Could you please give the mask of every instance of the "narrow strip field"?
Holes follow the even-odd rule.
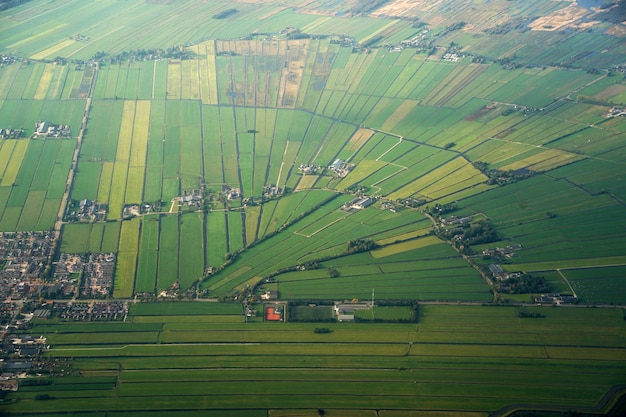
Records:
[[[150,409],[150,401],[158,401],[160,410],[219,410],[228,414],[259,407],[272,414],[281,415],[293,407],[334,409],[343,408],[342,414],[368,415],[356,410],[378,410],[393,415],[393,410],[454,410],[464,416],[470,411],[483,413],[503,407],[511,402],[583,407],[594,406],[613,384],[621,383],[625,371],[621,340],[624,334],[622,315],[618,309],[559,309],[421,305],[419,324],[323,324],[331,333],[319,334],[312,331],[316,323],[243,323],[241,309],[219,303],[154,303],[134,305],[127,322],[106,324],[45,322],[35,325],[33,332],[46,335],[53,346],[49,354],[56,358],[73,357],[73,366],[83,374],[79,377],[52,379],[46,390],[66,409],[82,410],[85,395],[89,395],[90,409],[117,412],[129,399],[137,410]],[[37,387],[25,387],[13,395],[18,401],[7,407],[13,413],[54,411],[47,402],[36,401]],[[544,319],[518,319],[518,312],[542,312]],[[240,361],[241,355],[246,355],[245,365]],[[281,389],[267,391],[267,385]],[[501,379],[506,368],[507,379]],[[239,323],[229,318],[239,317]]]

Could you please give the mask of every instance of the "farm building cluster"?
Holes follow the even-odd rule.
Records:
[[[553,305],[570,304],[574,304],[578,302],[578,299],[576,295],[567,295],[555,293],[556,294],[543,294],[539,296],[534,299],[535,303],[540,304],[549,304]]]
[[[366,208],[372,205],[376,201],[374,198],[366,196],[359,196],[345,203],[342,209],[346,211],[352,211],[361,210]]]
[[[2,372],[0,375],[0,391],[18,391],[19,380],[24,378],[27,372],[44,367],[44,363],[40,360],[39,356],[49,349],[46,337],[42,336],[37,337],[21,334],[9,334],[2,339],[0,346],[0,356],[7,359],[2,359]]]
[[[335,316],[339,322],[354,321],[355,319],[355,311],[360,310],[368,310],[372,308],[372,304],[368,303],[362,303],[354,302],[348,303],[336,302],[333,308],[334,317]]]
[[[18,57],[14,55],[6,54],[0,54],[0,65],[9,65],[14,63],[21,59],[21,58]]]
[[[472,218],[470,217],[463,217],[451,216],[448,218],[442,218],[440,223],[442,227],[450,226],[453,225],[470,223]]]
[[[112,293],[116,259],[115,253],[68,254],[62,252],[56,266],[54,276],[56,280],[71,280],[73,276],[82,276],[80,287],[80,295],[86,297],[107,297]]]
[[[274,184],[266,185],[263,189],[263,196],[266,198],[270,198],[277,197],[283,194],[284,193],[284,189],[283,187],[279,187]]]
[[[316,175],[319,171],[319,166],[312,164],[300,164],[298,168],[299,172],[305,175]]]
[[[226,197],[229,200],[234,200],[242,197],[241,190],[238,188],[233,188],[225,184],[222,188],[222,192]]]
[[[73,221],[84,222],[94,222],[105,221],[109,205],[97,203],[88,199],[84,199],[77,202],[73,201],[68,207],[66,216],[64,220],[69,222]]]
[[[348,163],[342,159],[335,159],[332,164],[329,165],[328,168],[337,175],[342,178],[348,175],[353,169],[354,165]]]
[[[190,192],[185,191],[183,195],[175,198],[174,201],[177,201],[179,206],[183,206],[201,208],[203,202],[203,198],[201,190],[195,189]]]
[[[55,124],[45,121],[38,120],[35,124],[35,130],[33,134],[33,138],[60,137],[71,137],[71,130],[69,125]]]
[[[626,116],[626,110],[623,109],[625,108],[617,107],[611,107],[608,112],[606,116],[607,118],[614,117],[622,116]]]
[[[488,256],[493,258],[502,257],[508,258],[510,259],[514,257],[517,251],[521,250],[522,246],[519,244],[515,244],[513,245],[509,245],[503,248],[498,247],[485,249],[481,252],[484,256]]]
[[[394,213],[396,213],[398,210],[397,204],[391,201],[384,201],[380,206],[381,210],[389,210]]]
[[[504,270],[500,264],[490,264],[488,267],[491,274],[494,278],[500,281],[502,281],[511,278],[516,278],[520,276],[522,274],[518,272],[510,273],[509,273],[505,271]]]
[[[267,290],[260,296],[261,300],[274,300],[278,299],[278,291],[274,290]]]
[[[450,62],[457,62],[461,60],[462,58],[462,56],[458,54],[454,53],[446,53],[442,56],[442,60]]]
[[[20,128],[21,129],[5,128],[0,128],[0,139],[16,139],[24,136],[24,129]]]

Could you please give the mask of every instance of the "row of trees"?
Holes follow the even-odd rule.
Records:
[[[165,49],[158,48],[152,49],[142,49],[125,51],[115,54],[110,54],[104,51],[97,52],[91,59],[100,63],[107,62],[112,64],[121,62],[132,61],[139,61],[163,59],[190,59],[195,56],[194,53],[188,50],[182,44]]]

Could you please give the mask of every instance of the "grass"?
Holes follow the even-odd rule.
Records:
[[[526,307],[546,314],[544,319],[519,319],[515,307],[496,307],[421,305],[419,324],[369,324],[323,323],[331,332],[323,335],[312,332],[320,323],[251,323],[203,320],[241,314],[241,307],[233,304],[160,302],[132,304],[129,323],[108,323],[94,332],[95,324],[81,323],[36,324],[32,331],[50,336],[55,345],[50,352],[54,357],[72,356],[84,375],[54,382],[50,388],[63,410],[78,407],[84,396],[90,396],[91,407],[115,412],[123,405],[114,398],[132,398],[147,407],[146,399],[158,400],[160,409],[181,409],[211,397],[211,409],[217,406],[228,411],[261,406],[268,410],[296,406],[305,407],[347,407],[348,411],[382,409],[389,415],[409,407],[414,410],[459,410],[488,411],[507,403],[514,396],[519,403],[567,404],[574,406],[594,405],[609,386],[620,381],[624,371],[619,349],[606,349],[620,345],[624,325],[619,309],[575,309]],[[20,402],[10,405],[10,411],[43,410],[40,403],[30,400],[38,390],[19,391]],[[407,307],[377,307],[374,314],[394,318],[406,315]],[[268,383],[280,389],[266,393]],[[102,369],[110,369],[110,376],[101,375]],[[176,398],[185,395],[184,407]],[[307,396],[315,396],[315,403],[306,400]],[[376,392],[364,398],[361,392]],[[596,334],[605,336],[592,343]],[[247,359],[244,364],[240,360],[242,353]],[[153,338],[160,329],[159,341]],[[588,326],[595,326],[587,336]],[[503,368],[508,376],[502,379]]]
[[[457,205],[451,215],[488,217],[503,238],[496,244],[520,243],[522,247],[504,268],[544,274],[558,291],[569,291],[566,278],[582,301],[601,304],[623,304],[624,230],[623,118],[606,118],[610,103],[624,104],[625,82],[604,72],[626,51],[609,29],[582,31],[513,30],[491,41],[485,33],[500,16],[517,16],[523,21],[560,10],[560,2],[534,2],[513,8],[499,0],[485,8],[436,7],[419,12],[428,32],[412,27],[410,5],[399,20],[386,3],[366,16],[352,16],[348,2],[311,3],[299,8],[285,8],[272,2],[238,4],[236,14],[225,19],[207,19],[228,7],[220,2],[139,2],[131,5],[110,1],[88,4],[35,0],[0,14],[0,47],[24,57],[88,59],[95,53],[190,45],[191,59],[106,63],[93,75],[92,67],[35,62],[0,67],[0,128],[24,126],[29,131],[37,119],[70,124],[75,137],[82,122],[86,88],[94,75],[96,83],[71,199],[89,198],[109,205],[108,223],[63,225],[60,250],[70,252],[118,251],[114,297],[131,297],[135,291],[156,293],[178,283],[185,291],[211,266],[221,266],[231,254],[247,246],[228,266],[200,284],[213,297],[226,297],[279,271],[316,260],[319,268],[278,274],[281,296],[296,299],[369,299],[373,287],[378,298],[490,302],[492,296],[482,277],[447,244],[430,235],[431,222],[416,209],[379,210],[380,204],[350,214],[339,209],[352,196],[330,197],[352,185],[363,185],[365,193],[391,200],[407,197]],[[129,327],[72,327],[71,323],[33,329],[50,335],[54,356],[74,356],[85,382],[54,383],[56,401],[35,401],[35,388],[10,395],[21,400],[4,408],[32,414],[97,411],[120,414],[164,408],[181,415],[217,407],[224,413],[276,415],[296,408],[306,415],[324,406],[330,415],[362,409],[364,414],[396,415],[403,408],[489,412],[514,401],[592,406],[611,385],[623,382],[623,318],[616,309],[527,309],[545,314],[545,319],[521,319],[517,307],[423,306],[418,325],[329,325],[331,334],[314,334],[312,324],[245,323],[240,304],[198,303],[133,303]],[[51,139],[2,139],[0,154],[0,230],[50,229],[62,200],[76,141]],[[153,215],[119,222],[124,204],[170,200],[196,187],[219,193],[225,183],[260,201],[263,186],[274,183],[292,190],[279,199],[241,208],[239,201],[215,203],[214,212]],[[394,45],[418,35],[442,49],[454,42],[467,52],[487,57],[483,63],[440,61],[441,49],[432,49],[428,55],[406,47],[401,53],[374,45],[366,54],[343,46],[334,38],[288,40],[264,38],[251,33],[275,33],[291,25],[309,34],[343,33],[361,42],[383,36],[378,43]],[[322,169],[337,157],[356,165],[343,180],[323,175],[302,178],[296,171],[301,163],[316,163]],[[479,160],[496,170],[531,170],[534,177],[503,186],[491,185],[473,164]],[[368,238],[384,246],[370,252],[345,255],[348,240]],[[406,310],[380,308],[375,317],[404,318]],[[90,370],[110,372],[116,382],[88,380]],[[514,55],[518,67],[505,70],[495,59]],[[463,29],[443,32],[443,27],[462,20],[468,24]],[[78,32],[89,41],[70,39]]]
[[[209,315],[216,315],[232,314],[237,315],[242,314],[241,306],[235,304],[203,303],[143,303],[133,305],[130,311],[131,316],[165,316],[182,315],[186,316]]]
[[[396,244],[379,249],[377,249],[371,252],[373,258],[380,258],[424,247],[443,243],[440,239],[434,236],[431,236]]]

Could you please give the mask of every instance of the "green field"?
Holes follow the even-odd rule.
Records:
[[[616,180],[621,152],[622,118],[606,119],[609,103],[621,105],[623,81],[607,82],[606,72],[564,68],[502,68],[498,61],[451,60],[377,47],[367,56],[348,49],[331,39],[267,41],[255,38],[246,40],[211,40],[189,47],[190,57],[166,62],[135,61],[122,54],[94,69],[88,66],[34,62],[30,65],[7,65],[0,68],[1,126],[32,126],[37,119],[69,123],[76,135],[87,94],[93,94],[70,197],[77,201],[88,198],[108,205],[108,220],[120,219],[125,205],[161,202],[162,212],[177,211],[172,199],[205,186],[209,192],[219,192],[223,184],[241,189],[244,197],[260,198],[267,184],[299,191],[238,213],[185,216],[185,221],[162,217],[157,231],[147,238],[159,243],[142,242],[120,259],[127,278],[118,280],[118,298],[136,291],[153,292],[177,282],[185,289],[202,278],[207,267],[222,265],[230,255],[258,242],[270,248],[264,239],[296,222],[287,241],[294,250],[286,251],[272,268],[257,262],[253,251],[202,285],[224,294],[276,270],[310,260],[341,256],[341,236],[372,238],[407,234],[410,221],[379,221],[374,228],[332,207],[319,209],[318,188],[343,191],[348,187],[365,187],[365,191],[387,199],[412,198],[431,203],[459,202],[460,214],[486,213],[504,236],[525,248],[507,269],[613,267],[602,259],[621,255],[622,231],[613,224],[620,217],[626,188]],[[47,230],[54,226],[71,163],[74,140],[48,141],[9,139],[2,143],[1,230]],[[74,60],[129,33],[122,21],[106,33],[92,27],[81,40],[60,39],[67,24],[52,25],[40,34],[25,34],[14,21],[6,27],[5,47],[39,60],[56,54]],[[367,33],[354,21],[336,17],[320,18],[287,10],[273,15],[269,4],[260,11],[246,7],[237,13],[267,17],[268,29],[291,17],[316,34],[332,21],[365,42],[379,35],[392,40],[409,28],[371,15]],[[356,165],[345,178],[334,178],[330,171],[302,182],[298,164],[327,165],[339,156]],[[476,163],[493,170],[535,172],[535,178],[505,187],[486,185],[489,179]],[[109,1],[92,10],[80,7],[67,14],[66,4],[53,7],[46,19],[65,13],[67,19],[112,16],[117,6]],[[457,291],[411,289],[420,298],[483,298],[464,284]],[[100,237],[73,239],[68,227],[61,246],[82,253],[98,247]],[[155,6],[144,5],[133,8],[147,29],[157,13]],[[165,31],[144,44],[148,29],[135,46],[146,48],[167,38]],[[305,297],[309,284],[302,282],[289,289],[292,296]],[[579,90],[584,100],[567,102],[558,99]],[[583,48],[592,47],[597,38],[578,36]],[[30,6],[21,6],[13,11],[26,20]],[[331,285],[336,289],[356,283],[343,278]],[[239,209],[239,200],[212,208]],[[520,58],[534,63],[540,57],[521,53]],[[478,51],[488,47],[483,39],[472,44]],[[210,2],[197,7],[218,10],[220,5]],[[469,40],[456,32],[442,38]],[[224,22],[214,21],[223,38]],[[189,10],[170,5],[184,16]],[[581,298],[590,287],[581,283]],[[578,167],[594,174],[582,177]],[[295,243],[299,235],[312,242]],[[232,273],[247,269],[233,281]],[[140,258],[133,267],[130,255]],[[404,251],[400,245],[386,251]],[[587,300],[603,299],[591,293]],[[624,302],[618,295],[609,302]],[[588,259],[572,265],[571,259]]]
[[[626,303],[626,183],[624,179],[626,94],[624,24],[605,21],[606,2],[492,2],[331,1],[199,1],[95,2],[30,0],[0,12],[0,232],[56,231],[58,238],[47,265],[53,268],[59,254],[117,253],[111,298],[131,304],[125,323],[84,323],[35,320],[29,333],[48,337],[50,358],[72,358],[66,371],[42,375],[45,385],[23,385],[0,404],[0,415],[206,415],[285,417],[299,415],[482,417],[510,404],[561,407],[573,412],[595,406],[612,386],[624,383],[626,336],[622,308]],[[504,273],[522,272],[545,278],[551,292],[577,295],[576,308],[531,305],[533,294],[498,289],[491,264],[501,264]],[[370,300],[374,295],[382,304],[355,313],[358,323],[334,323],[331,303]],[[5,246],[0,265],[8,289],[20,267],[7,260],[22,248]],[[33,134],[39,121],[71,127],[67,137]],[[267,294],[288,305],[283,322],[269,322],[265,309],[274,307]],[[80,218],[75,209],[85,199],[101,206],[106,213]],[[32,295],[40,304],[38,277],[10,298]],[[419,301],[419,317],[407,306]],[[23,134],[13,137],[8,130],[22,128]]]
[[[132,409],[179,410],[222,409],[225,414],[261,407],[271,414],[294,407],[334,409],[341,408],[356,415],[368,415],[365,410],[431,410],[452,406],[461,415],[467,412],[487,412],[507,405],[513,395],[518,403],[551,404],[572,407],[594,405],[609,386],[623,381],[624,365],[623,339],[626,335],[620,309],[551,309],[527,307],[522,311],[544,313],[543,319],[518,319],[519,308],[462,306],[420,306],[418,324],[324,324],[330,333],[320,334],[313,331],[319,324],[234,323],[227,318],[242,312],[213,303],[157,303],[135,305],[127,323],[112,323],[101,328],[96,324],[46,323],[36,324],[32,332],[49,336],[52,357],[74,356],[73,368],[82,372],[82,377],[53,379],[45,390],[57,400],[48,402],[34,399],[41,387],[25,387],[13,395],[18,401],[7,408],[11,413],[34,412],[59,413],[59,403],[66,410],[96,409],[116,413],[128,409],[130,400]],[[375,314],[397,317],[399,307],[378,307]],[[487,387],[490,393],[489,399],[481,397]],[[361,392],[368,392],[368,399],[361,398]]]

